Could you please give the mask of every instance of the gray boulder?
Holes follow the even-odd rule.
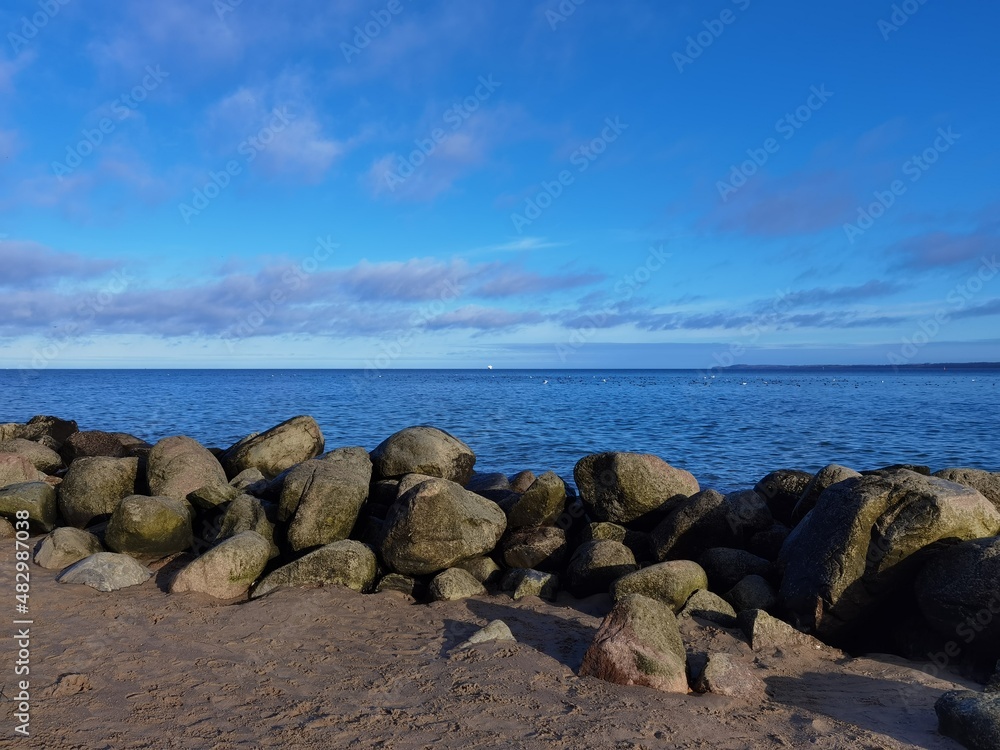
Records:
[[[484,627],[477,631],[465,641],[456,646],[454,650],[464,650],[481,643],[492,642],[517,642],[506,623],[501,620],[493,620]]]
[[[469,573],[459,568],[450,568],[436,575],[430,583],[429,588],[430,598],[435,601],[454,601],[487,594],[485,587]]]
[[[5,518],[0,518],[0,540],[11,539],[16,537],[16,531],[13,525]]]
[[[122,499],[135,493],[139,459],[133,458],[88,457],[74,460],[58,489],[58,504],[61,515],[68,525],[82,528],[90,524],[94,519],[110,514]]]
[[[787,623],[772,616],[763,610],[745,610],[737,614],[738,623],[754,651],[769,651],[795,649],[821,650],[825,648],[821,642],[807,634],[800,632]]]
[[[940,733],[957,741],[970,750],[997,750],[1000,746],[1000,693],[980,693],[964,690],[948,691],[939,698],[935,705],[935,710],[938,717]]]
[[[721,547],[708,549],[698,557],[698,562],[704,570],[708,577],[708,588],[717,592],[726,592],[747,576],[752,575],[765,576],[771,573],[772,567],[771,562],[744,550]]]
[[[846,633],[876,611],[888,593],[912,585],[923,556],[917,554],[939,541],[976,539],[995,535],[1000,529],[1000,513],[985,497],[971,488],[904,470],[855,478],[834,484],[823,493],[814,509],[787,540],[781,556],[785,571],[780,590],[781,605],[802,627],[823,637],[835,637]]]
[[[88,532],[72,527],[61,527],[54,530],[43,539],[34,557],[34,562],[43,568],[60,570],[96,553],[104,551],[103,547],[96,536]]]
[[[641,685],[667,692],[687,693],[686,653],[675,615],[668,605],[634,593],[617,602],[600,627],[584,658],[580,671],[581,676],[593,676],[606,681],[623,685]]]
[[[220,463],[212,453],[195,440],[184,436],[166,437],[156,443],[148,455],[147,476],[150,493],[154,496],[164,496],[187,502],[187,497],[190,493],[201,490],[207,485],[228,486],[228,481]]]
[[[689,472],[675,468],[655,455],[632,453],[603,453],[586,456],[577,463],[574,469],[574,478],[584,503],[598,520],[627,524],[662,511],[699,491],[698,482]]]
[[[708,586],[708,579],[704,570],[697,563],[690,561],[670,561],[653,565],[623,576],[612,584],[610,592],[613,599],[617,601],[631,594],[641,594],[666,604],[676,613],[680,611],[693,593]]]
[[[793,527],[802,521],[806,514],[813,509],[823,492],[833,485],[848,479],[860,477],[860,473],[850,468],[835,464],[831,464],[818,471],[803,491],[802,495],[792,511],[789,525]]]
[[[582,598],[596,594],[608,593],[614,581],[637,570],[638,566],[630,549],[621,543],[608,540],[585,542],[578,547],[572,556],[566,571],[567,587],[575,597]]]
[[[250,598],[257,598],[282,587],[341,585],[358,592],[369,591],[375,582],[377,571],[377,561],[374,553],[368,546],[353,540],[342,540],[321,547],[286,565],[271,572],[253,590]]]
[[[494,549],[506,529],[506,517],[496,504],[446,479],[426,479],[407,490],[390,509],[386,518],[381,545],[383,560],[396,572],[411,575],[421,575],[439,572],[461,560],[482,555]]]
[[[512,529],[547,526],[554,523],[565,510],[566,500],[566,488],[564,482],[554,472],[546,472],[535,481],[513,504],[508,514],[508,527]]]
[[[69,436],[63,444],[60,453],[67,464],[79,458],[100,456],[120,458],[134,456],[147,455],[152,446],[142,439],[126,433],[107,432],[94,430],[77,432]]]
[[[774,588],[766,579],[759,575],[748,575],[733,586],[724,596],[725,600],[731,604],[736,612],[747,610],[767,610],[773,608],[777,603],[777,593]]]
[[[693,685],[697,692],[714,694],[745,699],[763,699],[766,695],[766,687],[764,681],[756,675],[753,667],[730,654],[722,653],[709,654],[704,670]]]
[[[667,515],[651,532],[657,558],[661,560],[674,559],[697,558],[706,548],[719,547],[744,547],[754,535],[773,526],[773,518],[763,497],[751,490],[730,493],[724,496],[714,490],[709,489],[696,494],[675,504]]]
[[[19,426],[17,434],[12,436],[34,441],[43,441],[50,440],[54,450],[58,450],[69,436],[78,431],[78,424],[72,420],[64,420],[57,417],[45,415],[38,415],[30,419],[27,424]]]
[[[0,516],[13,521],[19,511],[27,511],[30,530],[35,533],[51,531],[56,525],[58,518],[57,493],[55,488],[46,482],[30,482],[10,485],[0,489]]]
[[[791,521],[793,510],[813,477],[809,472],[787,469],[782,469],[771,473],[760,480],[753,490],[764,499],[775,519],[785,525],[789,525]]]
[[[84,584],[103,592],[109,592],[128,587],[142,584],[152,576],[152,572],[128,555],[109,552],[99,552],[83,559],[62,571],[56,578],[56,582],[70,584]]]
[[[712,622],[728,628],[737,626],[736,612],[730,604],[721,597],[705,589],[700,589],[692,594],[680,612],[678,616],[682,618],[687,617],[695,617]]]
[[[248,495],[242,494],[234,498],[225,510],[215,541],[223,541],[248,531],[253,531],[269,542],[270,548],[269,557],[274,558],[280,553],[274,541],[274,526],[268,518],[265,510],[260,500]]]
[[[392,591],[400,593],[412,598],[416,598],[418,586],[417,580],[413,577],[394,573],[389,573],[382,578],[378,583],[375,589],[375,593],[381,593],[387,591]]]
[[[479,556],[456,562],[453,567],[460,568],[471,574],[477,580],[485,585],[496,582],[501,577],[502,571],[500,567],[492,558],[485,556]]]
[[[536,475],[531,470],[525,470],[516,474],[509,478],[510,488],[512,491],[520,494],[526,492],[537,479]]]
[[[267,483],[267,479],[259,469],[251,468],[241,472],[231,479],[229,483],[230,487],[240,492],[249,492],[252,487],[262,485]]]
[[[1000,472],[995,472],[966,468],[950,468],[935,472],[933,476],[970,487],[977,490],[993,503],[1000,510]]]
[[[308,416],[297,416],[259,434],[250,436],[238,442],[219,457],[229,477],[235,477],[247,469],[256,468],[267,478],[274,478],[291,467],[320,455],[324,449],[325,442],[319,426],[313,418]]]
[[[608,522],[593,522],[584,527],[581,542],[604,540],[609,540],[624,543],[627,535],[627,531],[625,527],[620,525]]]
[[[141,558],[159,558],[186,550],[192,546],[193,538],[191,513],[184,502],[175,498],[162,496],[151,497],[134,495],[121,500],[111,515],[105,535],[105,543],[110,550]]]
[[[565,565],[568,551],[566,532],[559,528],[548,526],[546,527],[522,528],[506,535],[500,545],[504,561],[510,568],[534,568],[547,571],[558,571]]]
[[[0,453],[7,453],[21,455],[28,459],[38,471],[48,474],[54,474],[64,467],[63,460],[57,452],[37,442],[26,440],[21,437],[8,440],[0,441]]]
[[[268,561],[271,549],[271,542],[253,531],[246,531],[227,539],[190,563],[175,576],[170,586],[170,593],[197,592],[221,599],[231,599],[245,595],[250,587],[263,571]]]
[[[11,485],[45,480],[45,474],[37,469],[27,456],[13,453],[0,453],[0,488]]]
[[[376,476],[383,479],[399,478],[406,474],[415,473],[446,479],[464,486],[471,480],[476,458],[474,452],[463,442],[443,430],[424,425],[406,428],[390,436],[372,451],[371,458]]]
[[[505,592],[509,593],[514,600],[519,600],[528,596],[534,596],[545,599],[555,600],[559,586],[559,577],[552,573],[531,569],[517,568],[509,571],[504,577],[501,587]]]
[[[286,476],[279,503],[279,521],[292,518],[287,537],[293,549],[298,550],[326,544],[348,538],[368,497],[372,468],[367,452],[362,448],[342,448],[320,459],[308,460],[291,469]]]

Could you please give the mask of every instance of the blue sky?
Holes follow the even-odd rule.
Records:
[[[4,3],[0,25],[0,367],[103,367],[714,367],[736,362],[798,364],[1000,360],[998,87],[1000,7],[967,1],[799,3],[739,0],[663,3],[650,0],[298,2],[211,0],[101,4],[79,0]]]

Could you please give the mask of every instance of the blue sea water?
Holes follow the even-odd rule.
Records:
[[[611,450],[649,452],[694,473],[703,486],[728,491],[751,486],[763,475],[780,467],[814,471],[833,461],[861,470],[898,462],[927,464],[936,469],[957,465],[1000,471],[1000,370],[881,372],[728,371],[711,376],[699,371],[553,371],[387,370],[375,375],[341,370],[58,370],[31,372],[0,370],[0,422],[23,421],[38,413],[78,420],[80,428],[130,432],[151,442],[168,435],[186,434],[210,446],[225,447],[250,432],[258,432],[300,413],[317,418],[329,449],[355,444],[370,449],[397,430],[414,424],[431,424],[451,432],[474,448],[479,471],[553,470],[570,480],[575,462],[588,453]]]

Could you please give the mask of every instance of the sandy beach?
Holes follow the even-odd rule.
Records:
[[[163,590],[183,559],[166,564],[145,584],[105,595],[87,586],[59,585],[51,572],[32,566],[31,736],[13,746],[61,748],[345,747],[409,749],[430,747],[621,748],[959,748],[958,744],[938,734],[933,705],[942,692],[962,684],[936,679],[897,657],[852,659],[832,650],[752,653],[739,631],[683,617],[682,633],[690,654],[727,652],[750,665],[767,686],[766,699],[667,694],[643,687],[626,687],[575,674],[611,600],[606,595],[577,600],[563,594],[555,604],[531,597],[516,602],[503,595],[421,605],[393,592],[365,596],[340,587],[283,589],[253,602],[221,602],[202,595],[169,595]],[[478,628],[497,617],[508,623],[518,642],[486,644],[462,651],[452,650]],[[13,591],[13,565],[0,565],[0,591]],[[12,696],[13,669],[3,673],[4,696]],[[13,539],[0,545],[3,560],[13,561]]]

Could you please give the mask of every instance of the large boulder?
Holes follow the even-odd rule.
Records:
[[[411,575],[432,574],[453,566],[458,561],[487,553],[494,549],[506,529],[506,517],[496,504],[446,479],[430,478],[416,484],[398,498],[386,517],[381,546],[383,560],[396,572]]]
[[[270,555],[271,542],[253,531],[246,531],[227,539],[190,563],[177,574],[170,585],[170,593],[197,592],[221,599],[231,599],[245,595],[249,588],[264,570]]]
[[[949,468],[934,473],[933,476],[967,486],[977,490],[1000,509],[1000,472],[995,472],[966,468]]]
[[[565,509],[566,501],[566,488],[564,482],[555,473],[550,471],[539,477],[532,484],[513,504],[508,514],[508,526],[512,529],[546,526],[555,523]]]
[[[690,617],[695,617],[727,627],[733,627],[737,626],[736,612],[731,605],[721,597],[705,589],[700,589],[692,594],[678,614],[679,618]]]
[[[228,481],[225,473],[217,458],[207,449],[195,440],[185,436],[174,436],[165,438],[156,443],[148,457],[147,474],[150,493],[155,496],[164,496],[186,501],[189,494],[207,485],[227,485]]]
[[[45,415],[38,415],[30,419],[27,424],[22,425],[14,437],[18,437],[34,441],[51,441],[50,446],[57,451],[69,436],[78,431],[78,424],[72,420],[64,420],[57,417]]]
[[[45,480],[45,474],[37,469],[29,457],[14,453],[0,453],[0,488],[11,485]]]
[[[286,565],[271,572],[253,590],[250,598],[256,598],[282,587],[320,586],[338,584],[359,592],[369,591],[375,582],[378,565],[374,552],[365,544],[352,540],[342,540],[321,547]]]
[[[559,580],[557,574],[530,569],[516,568],[508,571],[501,584],[501,589],[510,594],[513,600],[519,600],[529,596],[534,596],[545,599],[555,600],[559,586]]]
[[[18,512],[27,511],[29,527],[32,532],[49,532],[55,527],[58,519],[57,490],[46,482],[29,482],[20,484],[9,485],[0,489],[0,516],[12,521],[16,519]]]
[[[792,511],[789,525],[794,527],[814,508],[819,498],[830,486],[849,479],[859,477],[860,473],[850,468],[835,464],[830,464],[818,471],[807,485]]]
[[[109,457],[126,457],[144,455],[153,447],[143,440],[127,433],[107,432],[95,430],[77,432],[69,436],[64,443],[60,452],[63,459],[68,463],[82,457],[104,456]]]
[[[128,555],[109,552],[98,552],[83,559],[62,571],[55,579],[60,583],[84,584],[103,592],[109,592],[136,585],[142,584],[152,576],[152,572]]]
[[[598,540],[585,543],[579,546],[572,555],[566,571],[567,587],[572,594],[578,598],[609,592],[614,581],[637,570],[638,566],[631,550],[622,543],[609,540]]]
[[[685,470],[674,468],[656,455],[618,452],[589,455],[580,460],[574,468],[574,478],[584,503],[599,520],[626,524],[668,509],[670,505],[697,493],[700,487],[694,476]]]
[[[948,691],[939,698],[935,705],[935,710],[939,720],[939,732],[956,740],[969,750],[997,750],[1000,746],[1000,693],[981,693],[965,690]]]
[[[268,541],[270,545],[270,557],[275,557],[280,553],[274,542],[274,525],[269,519],[261,501],[257,498],[242,493],[232,500],[227,507],[221,519],[220,526],[215,538],[216,542],[226,540],[248,531],[253,531]]]
[[[471,574],[475,579],[484,584],[490,584],[495,582],[502,576],[502,570],[498,564],[491,558],[486,556],[479,556],[457,562],[453,567],[460,568]]]
[[[0,518],[0,540],[11,539],[16,537],[16,531],[13,525],[5,518]]]
[[[72,527],[61,527],[54,530],[43,539],[34,557],[34,562],[43,568],[60,570],[104,549],[96,536],[88,532]]]
[[[559,571],[565,563],[568,551],[566,533],[561,528],[548,526],[543,527],[518,529],[505,536],[500,545],[504,561],[510,568],[530,568],[547,571]]]
[[[764,498],[774,518],[781,523],[787,525],[791,523],[792,513],[803,493],[814,476],[808,472],[788,469],[782,469],[770,473],[763,478],[755,485],[754,490],[759,495]]]
[[[766,685],[751,665],[730,654],[724,653],[715,653],[709,655],[704,669],[694,683],[695,690],[702,693],[708,693],[744,699],[763,699],[766,695]]]
[[[777,604],[777,593],[774,588],[766,579],[759,575],[748,575],[733,586],[724,596],[725,600],[730,603],[736,612],[741,612],[747,610],[769,610]]]
[[[773,527],[773,517],[764,498],[752,490],[744,490],[723,495],[710,489],[698,493],[673,505],[668,514],[652,531],[653,543],[658,560],[696,558],[708,547],[745,547],[753,536]]]
[[[279,507],[279,521],[292,519],[287,536],[294,551],[345,539],[349,536],[361,509],[368,497],[372,468],[367,451],[362,448],[342,448],[319,459],[305,461],[288,472],[282,490]]]
[[[471,574],[460,568],[450,568],[436,575],[430,583],[429,588],[430,598],[435,601],[454,601],[476,596],[487,594],[485,587],[475,578]]]
[[[311,416],[297,416],[262,433],[244,438],[222,454],[221,461],[230,478],[250,468],[257,468],[268,478],[275,477],[291,467],[320,455],[324,449],[324,438],[318,424]]]
[[[917,554],[939,541],[975,539],[995,535],[1000,529],[1000,512],[976,490],[936,478],[928,478],[905,469],[849,479],[832,485],[822,494],[814,509],[788,538],[780,556],[785,570],[780,590],[781,604],[800,626],[825,638],[845,635],[885,603],[889,594],[912,584],[924,556]]]
[[[748,575],[755,575],[766,576],[770,574],[772,566],[771,562],[744,550],[720,547],[706,549],[696,560],[708,575],[708,586],[712,591],[723,592],[727,591]]]
[[[465,486],[472,478],[476,455],[466,444],[445,431],[429,426],[417,426],[404,429],[390,436],[372,451],[371,456],[376,476],[383,479],[398,478],[410,473],[422,474],[449,480]]]
[[[704,570],[696,563],[689,561],[670,561],[650,566],[621,577],[613,583],[610,592],[613,599],[617,601],[631,594],[641,594],[666,604],[676,613],[680,611],[694,592],[708,587],[708,579]]]
[[[593,676],[616,684],[645,686],[668,692],[687,693],[686,653],[675,615],[669,606],[638,594],[632,594],[617,602],[602,623],[584,658],[580,671],[581,676]]]
[[[111,514],[123,498],[134,494],[139,462],[137,458],[88,457],[78,459],[73,462],[58,489],[58,502],[60,513],[68,525],[83,528],[94,520]]]
[[[59,454],[53,450],[40,443],[19,438],[8,440],[0,441],[0,453],[9,453],[24,456],[32,463],[37,470],[47,474],[54,474],[64,468],[63,461]]]
[[[111,515],[105,534],[105,544],[112,550],[139,558],[158,558],[186,550],[192,546],[193,538],[191,513],[184,502],[175,498],[162,496],[151,497],[134,495],[121,500]]]
[[[915,590],[919,607],[925,621],[940,635],[960,643],[962,649],[975,659],[981,671],[992,670],[1000,657],[1000,536],[963,542],[935,554],[922,569],[916,580]]]

